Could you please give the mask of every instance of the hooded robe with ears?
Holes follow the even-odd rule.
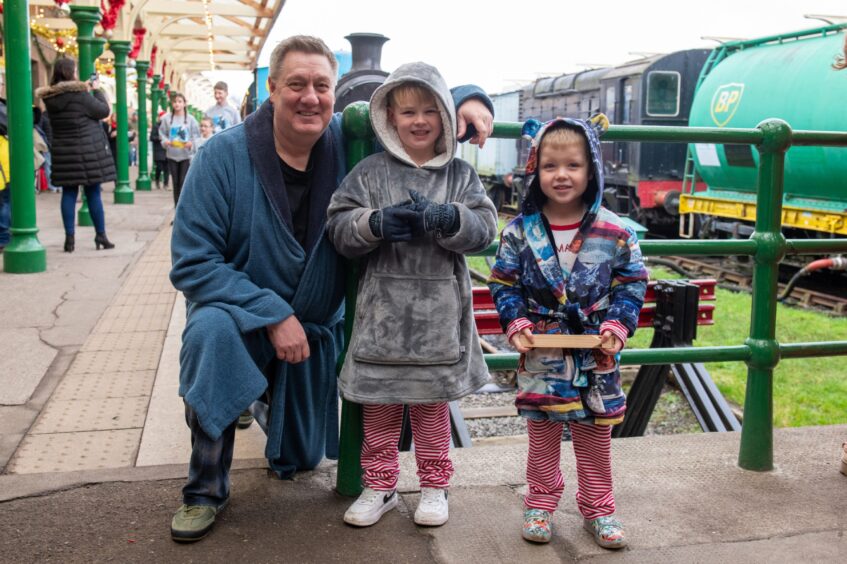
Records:
[[[602,323],[614,321],[622,325],[630,336],[634,333],[646,289],[647,275],[635,232],[623,223],[617,215],[601,206],[603,193],[603,168],[598,135],[591,123],[580,120],[560,118],[547,123],[536,135],[527,168],[534,167],[540,141],[552,124],[566,124],[584,134],[592,159],[592,177],[586,190],[588,209],[562,260],[558,256],[536,195],[540,192],[538,174],[533,178],[521,213],[503,229],[496,258],[488,283],[505,331],[514,320],[525,318],[534,324],[533,333],[566,334],[597,334],[603,330]],[[595,349],[533,349],[521,357],[517,377],[519,390],[516,404],[522,416],[534,419],[549,419],[611,426],[622,421],[626,405],[621,385],[617,357],[610,357]]]

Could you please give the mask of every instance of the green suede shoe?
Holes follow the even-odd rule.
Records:
[[[238,429],[245,429],[250,427],[254,421],[254,417],[248,408],[240,414],[238,419],[237,426]]]
[[[171,525],[171,533],[173,541],[182,542],[195,542],[205,537],[212,530],[218,510],[214,506],[200,505],[182,505],[173,517]]]

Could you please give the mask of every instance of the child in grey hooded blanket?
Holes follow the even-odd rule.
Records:
[[[453,158],[456,148],[456,118],[449,90],[436,69],[422,62],[400,66],[374,93],[370,102],[370,118],[374,131],[385,151],[364,159],[350,172],[333,196],[328,211],[328,234],[340,255],[363,258],[357,298],[357,310],[351,341],[338,384],[344,398],[364,405],[364,438],[361,457],[365,490],[345,514],[344,521],[355,526],[370,526],[397,504],[396,488],[399,472],[398,447],[404,403],[409,405],[422,496],[414,517],[417,524],[436,526],[448,521],[447,489],[453,470],[449,455],[450,427],[447,402],[473,392],[489,379],[473,318],[471,284],[464,254],[485,249],[497,234],[497,214],[474,170],[466,162]]]

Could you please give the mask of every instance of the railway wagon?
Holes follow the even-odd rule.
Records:
[[[520,180],[516,186],[514,182],[515,169],[519,160],[517,142],[512,139],[489,139],[481,150],[476,144],[462,143],[459,149],[460,157],[471,164],[477,171],[498,211],[505,205],[512,207],[518,205],[523,194]],[[490,95],[497,121],[517,122],[520,118],[521,90]]]
[[[689,119],[690,126],[752,128],[767,118],[782,118],[795,130],[824,130],[847,131],[847,113],[843,109],[847,94],[847,71],[834,71],[832,63],[843,47],[847,23],[748,41],[728,43],[715,50],[712,59],[704,68],[702,80],[693,102]],[[694,144],[688,148],[698,177],[708,186],[706,190],[692,193],[687,188],[680,198],[680,232],[683,236],[716,237],[747,237],[753,232],[759,154],[754,146]],[[804,147],[789,148],[786,154],[782,223],[787,237],[830,237],[847,235],[847,147]]]
[[[686,126],[698,76],[710,52],[706,49],[692,49],[661,55],[654,55],[616,66],[598,68],[540,79],[520,89],[517,122],[532,118],[544,121],[560,116],[586,118],[599,111],[605,113],[613,124]],[[607,142],[602,145],[606,169],[606,206],[622,215],[627,215],[655,231],[675,230],[678,222],[676,201],[681,193],[687,149],[681,144],[655,143]],[[528,141],[516,141],[516,149],[508,155],[514,162],[497,162],[494,169],[498,171],[514,170],[513,176],[500,172],[501,178],[494,178],[488,187],[495,203],[519,199],[522,182],[522,171],[528,155]],[[498,112],[495,119],[508,121],[512,119],[509,112],[505,117]],[[514,92],[502,95],[514,98]],[[473,162],[473,155],[464,155]]]

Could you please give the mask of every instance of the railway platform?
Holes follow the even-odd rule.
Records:
[[[185,303],[168,282],[171,192],[137,193],[133,206],[113,205],[110,192],[105,195],[108,234],[118,247],[98,253],[83,227],[78,232],[76,253],[61,253],[63,237],[56,194],[38,195],[39,238],[48,251],[48,272],[29,275],[0,274],[3,354],[0,361],[0,548],[3,561],[124,562],[192,561],[319,562],[516,562],[834,562],[847,553],[847,478],[839,473],[838,449],[847,436],[847,425],[774,430],[774,472],[750,472],[737,467],[739,432],[616,439],[613,444],[618,514],[626,525],[631,546],[617,553],[600,549],[582,529],[574,501],[574,462],[569,442],[562,446],[567,490],[555,519],[554,542],[542,546],[530,545],[519,537],[526,448],[524,440],[502,440],[452,452],[456,470],[450,497],[451,520],[441,528],[417,528],[410,519],[418,498],[412,453],[402,453],[401,507],[370,529],[353,529],[340,520],[350,500],[334,493],[336,465],[330,461],[289,481],[273,480],[264,469],[263,436],[256,426],[237,433],[232,498],[209,538],[188,546],[171,542],[168,528],[187,470],[189,441],[177,389],[178,352]]]

